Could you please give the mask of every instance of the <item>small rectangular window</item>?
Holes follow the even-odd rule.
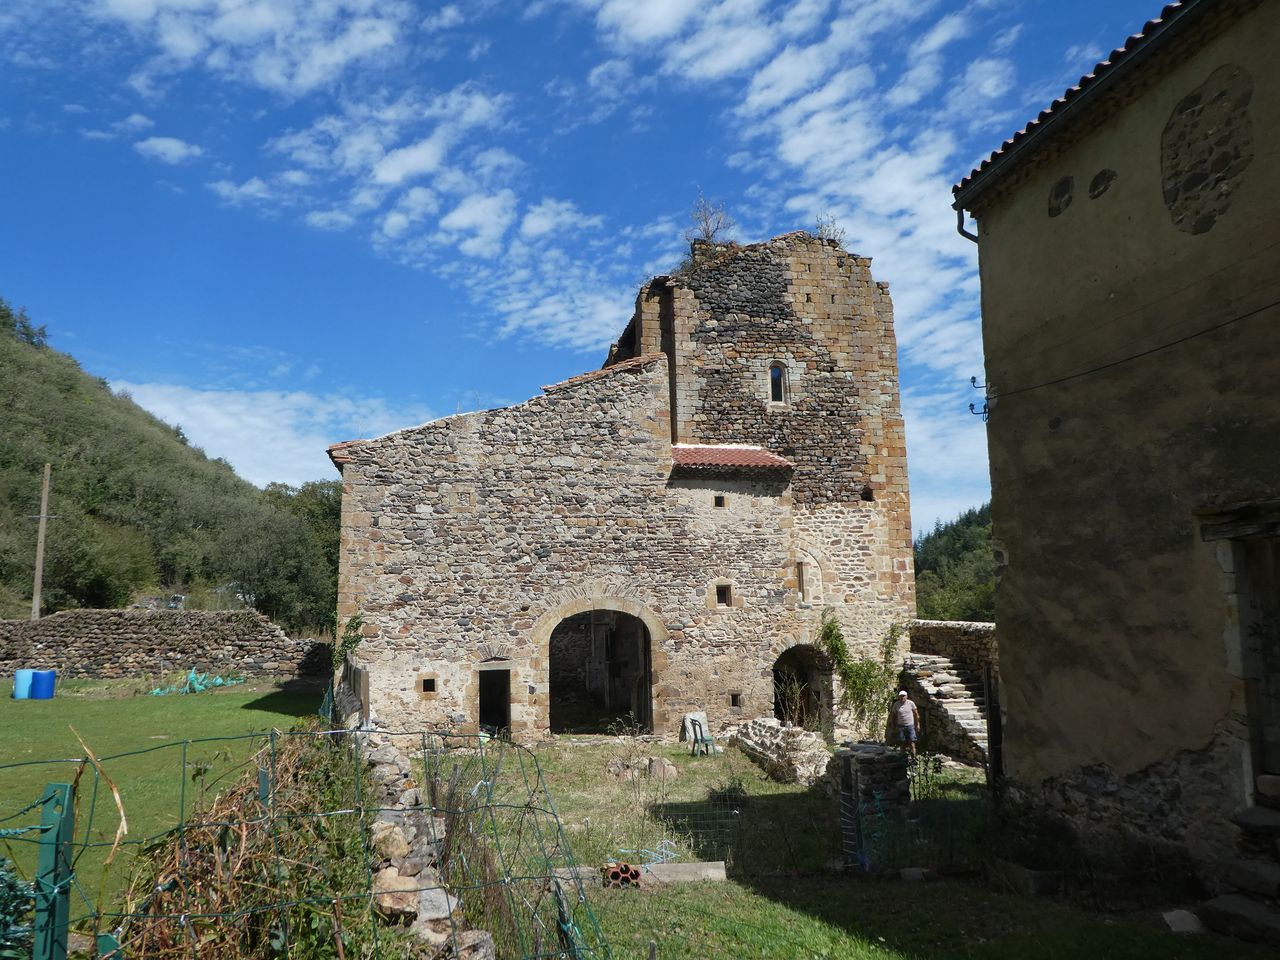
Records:
[[[730,706],[733,708],[741,708],[741,693],[730,693]]]
[[[728,585],[716,585],[716,601],[718,606],[723,606],[727,607],[732,605],[732,588]]]
[[[436,678],[431,677],[429,678],[421,678],[421,693],[436,693]]]
[[[717,508],[724,508],[726,505],[726,497],[723,495],[714,495],[714,506]]]
[[[802,562],[797,562],[796,567],[796,572],[797,588],[801,602],[807,602],[809,599],[806,588],[805,577],[805,564]]]

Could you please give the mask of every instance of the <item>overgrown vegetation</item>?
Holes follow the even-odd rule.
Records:
[[[993,621],[995,617],[994,602],[995,576],[990,503],[964,512],[950,523],[938,523],[933,531],[916,539],[914,543],[918,616],[923,619],[978,621]]]
[[[144,854],[128,896],[127,912],[143,915],[128,922],[122,942],[125,955],[154,958],[272,958],[285,956],[299,960],[376,956],[388,960],[415,956],[407,931],[381,927],[368,899],[369,865],[357,803],[368,788],[345,746],[325,736],[283,736],[257,756],[257,765],[271,774],[270,807],[261,806],[258,777],[245,776],[193,812],[183,833],[163,839]],[[179,913],[192,916],[186,925],[172,921]],[[331,816],[317,816],[321,811],[338,811]]]
[[[10,861],[0,855],[0,960],[26,960],[31,954],[31,936],[27,931],[30,927],[33,904],[32,887],[17,876]]]
[[[823,615],[818,637],[818,645],[832,660],[834,672],[842,684],[841,705],[848,709],[856,726],[861,727],[876,723],[887,709],[891,693],[898,676],[898,667],[895,657],[902,638],[902,626],[896,623],[891,625],[881,645],[877,658],[852,659],[839,624],[832,611],[826,610]]]
[[[188,606],[252,606],[292,630],[331,631],[335,604],[340,484],[336,481],[311,482],[297,488],[274,483],[262,491],[238,477],[224,460],[212,460],[188,443],[180,427],[169,426],[82,370],[73,358],[48,347],[46,330],[0,299],[0,491],[0,618],[24,616],[30,607],[41,472],[45,461],[53,464],[46,557],[43,585],[43,613],[77,607],[121,608],[146,593],[188,594]]]

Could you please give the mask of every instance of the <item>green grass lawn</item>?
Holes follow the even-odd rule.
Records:
[[[603,745],[569,745],[562,741],[536,750],[543,774],[578,863],[595,866],[622,857],[621,850],[652,849],[664,839],[673,840],[678,859],[714,859],[700,853],[725,853],[730,881],[634,890],[589,890],[589,901],[617,959],[647,957],[650,940],[657,942],[659,960],[784,960],[887,958],[894,960],[1104,960],[1211,960],[1228,955],[1249,960],[1275,956],[1273,951],[1206,934],[1189,938],[1166,931],[1158,908],[1107,915],[1088,911],[1062,900],[1013,895],[992,889],[979,877],[918,882],[847,876],[830,869],[839,852],[834,801],[823,791],[772,782],[736,748],[710,758],[692,758],[682,745],[647,743],[625,738]],[[939,776],[922,830],[931,822],[957,834],[940,843],[914,834],[892,851],[898,855],[934,856],[949,866],[981,858],[982,842],[961,834],[982,831],[972,810],[981,772],[951,769]],[[611,758],[635,759],[646,756],[666,756],[680,769],[676,780],[619,782],[605,770]],[[726,795],[740,800],[735,806],[710,801]],[[736,805],[739,817],[728,827],[724,823]],[[686,811],[700,812],[702,819],[677,816]],[[713,839],[698,840],[700,830]]]
[[[127,843],[134,844],[176,826],[184,806],[189,818],[205,792],[214,793],[246,771],[246,761],[265,739],[226,740],[192,744],[184,749],[184,740],[233,737],[291,727],[297,717],[314,713],[322,696],[317,690],[282,690],[265,680],[195,694],[157,697],[146,695],[156,682],[71,680],[60,683],[56,698],[47,701],[11,700],[12,681],[0,685],[0,817],[7,818],[39,797],[48,782],[72,782],[80,764],[65,760],[84,756],[72,727],[102,761],[105,771],[119,789],[128,823]],[[93,769],[88,767],[80,778],[76,839],[108,845],[84,853],[76,867],[80,890],[97,900],[104,861],[120,820],[106,784],[100,784],[95,798]],[[27,876],[34,862],[34,845],[11,837],[7,853]],[[118,890],[127,880],[130,846],[111,868],[106,889]],[[30,822],[30,814],[0,824],[7,827]],[[8,767],[30,761],[58,761]],[[73,902],[73,917],[83,904]],[[143,750],[132,757],[114,755]]]

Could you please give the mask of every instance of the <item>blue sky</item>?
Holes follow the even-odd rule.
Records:
[[[791,0],[560,0],[424,3],[401,0],[7,0],[0,8],[0,203],[0,295],[50,327],[52,342],[256,483],[334,477],[324,447],[454,412],[521,401],[546,384],[596,366],[631,312],[638,284],[680,261],[689,211],[700,191],[732,212],[739,241],[754,242],[835,216],[851,250],[872,257],[876,278],[890,281],[896,308],[915,526],[922,529],[988,497],[984,427],[966,411],[982,368],[975,248],[955,233],[949,186],[1159,9],[1137,0]]]

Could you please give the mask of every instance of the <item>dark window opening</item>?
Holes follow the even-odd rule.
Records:
[[[770,402],[781,403],[786,401],[786,375],[784,367],[780,364],[775,364],[770,367]]]
[[[717,508],[724,508],[726,505],[726,499],[724,495],[714,495],[714,506]]]
[[[479,671],[479,722],[481,729],[491,733],[504,734],[509,733],[510,723],[510,684],[511,670],[488,669]]]
[[[716,601],[718,606],[723,606],[727,607],[732,605],[732,588],[728,585],[716,585]]]
[[[730,693],[730,706],[733,708],[741,708],[741,693]]]
[[[421,678],[421,693],[436,693],[436,678]]]
[[[600,609],[569,616],[556,625],[549,642],[550,725],[552,733],[607,733],[626,728],[652,732],[652,688],[650,634],[642,619],[619,611]]]
[[[872,487],[868,485],[863,488],[861,492],[861,500],[868,502],[875,502],[875,495]]]

